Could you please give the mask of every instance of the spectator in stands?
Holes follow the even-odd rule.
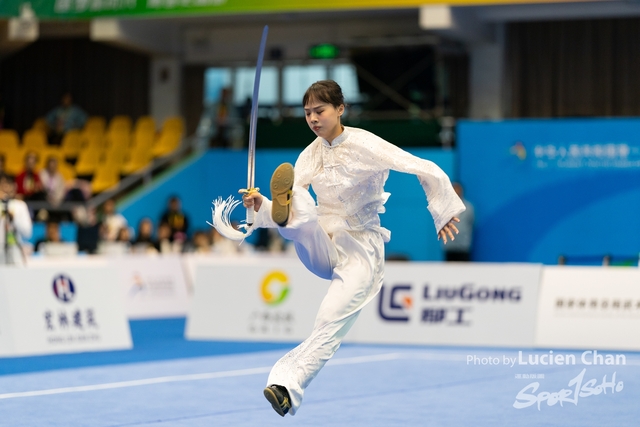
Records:
[[[220,95],[220,101],[213,109],[212,123],[214,127],[212,137],[210,141],[210,147],[216,147],[229,148],[231,141],[231,132],[233,125],[237,118],[234,114],[235,108],[234,110],[232,93],[230,88],[222,88]]]
[[[456,224],[459,232],[455,239],[450,241],[444,246],[445,252],[445,259],[448,261],[471,261],[471,250],[473,230],[474,220],[474,207],[468,200],[464,198],[464,190],[461,184],[456,182],[452,184],[455,191],[467,209],[459,215],[460,222]]]
[[[130,227],[127,226],[120,228],[117,233],[117,235],[115,241],[118,242],[126,243],[128,246],[131,242],[131,232]]]
[[[154,229],[153,228],[153,223],[150,218],[143,218],[139,223],[138,228],[135,239],[132,242],[132,243],[136,249],[145,252],[151,249],[155,250],[156,242],[153,236]]]
[[[168,203],[168,208],[162,216],[160,222],[162,224],[168,224],[171,230],[171,241],[177,240],[183,242],[187,241],[187,234],[189,222],[187,216],[182,212],[180,199],[176,196],[171,196]]]
[[[80,251],[92,254],[96,253],[100,236],[100,232],[102,228],[102,224],[98,221],[95,208],[85,208],[84,206],[80,206],[73,209],[73,218],[78,227],[77,232],[77,237],[78,251]]]
[[[172,235],[171,228],[168,223],[161,223],[158,228],[158,233],[157,250],[163,254],[178,253],[182,252],[183,242],[179,240],[172,241],[171,237]]]
[[[121,214],[116,212],[116,205],[115,201],[112,197],[104,203],[101,217],[99,218],[102,225],[102,238],[107,241],[116,241],[120,229],[125,228],[128,226],[127,220]]]
[[[38,241],[35,246],[35,251],[38,252],[42,251],[43,244],[50,243],[61,243],[62,241],[60,230],[59,223],[54,221],[50,221],[46,223],[46,229],[44,238]]]
[[[73,103],[73,99],[71,94],[67,92],[62,96],[60,105],[49,112],[46,117],[46,121],[49,128],[49,140],[50,144],[56,145],[60,144],[65,133],[70,130],[75,129],[81,129],[84,125],[87,119],[87,115],[85,111]]]
[[[277,229],[265,228],[259,228],[255,231],[257,232],[257,240],[255,246],[255,250],[262,252],[268,252],[277,253],[285,251],[285,241],[280,235]]]
[[[5,264],[24,265],[24,253],[22,250],[22,241],[31,237],[32,229],[32,223],[28,208],[25,202],[15,198],[16,186],[13,177],[2,173],[0,176],[0,264]]]
[[[200,253],[211,253],[212,249],[211,242],[207,232],[199,230],[193,233],[191,244],[185,249],[185,252]]]
[[[34,200],[45,200],[45,194],[43,186],[39,176],[36,172],[36,167],[38,159],[36,153],[30,150],[25,157],[25,169],[16,177],[17,191],[16,197],[25,201]]]
[[[213,247],[213,252],[216,254],[226,256],[234,256],[252,252],[254,249],[252,245],[247,242],[243,242],[240,246],[236,241],[224,238],[215,228],[211,228],[211,239]],[[233,221],[232,224],[237,230],[237,222]]]
[[[49,156],[47,159],[46,167],[40,171],[39,176],[43,186],[46,196],[46,200],[54,207],[59,206],[65,197],[66,193],[66,186],[64,178],[58,170],[58,159],[54,156]]]

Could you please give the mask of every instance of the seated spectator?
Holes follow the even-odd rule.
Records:
[[[234,255],[239,255],[253,251],[253,246],[246,241],[241,243],[225,238],[213,227],[211,230],[211,238],[213,247],[213,251],[215,254],[227,256]],[[236,222],[232,222],[232,225],[236,228],[238,228]]]
[[[42,250],[43,244],[50,243],[59,243],[63,242],[60,232],[60,227],[58,222],[51,221],[46,223],[46,229],[44,238],[38,241],[35,246],[35,252],[41,252]]]
[[[179,240],[172,241],[171,236],[171,227],[166,223],[161,223],[158,228],[158,239],[156,248],[161,254],[180,253],[182,252],[183,242]]]
[[[284,252],[286,247],[284,239],[280,235],[277,229],[273,228],[257,228],[257,240],[255,244],[255,250],[262,252],[266,252],[277,253]]]
[[[173,196],[169,199],[168,208],[162,216],[161,215],[160,223],[165,223],[169,225],[171,229],[171,240],[178,240],[184,242],[187,240],[187,234],[189,222],[187,216],[182,212],[180,199],[176,196]]]
[[[118,230],[117,236],[115,240],[117,242],[121,242],[129,244],[131,240],[131,233],[129,227],[123,227]]]
[[[39,176],[43,186],[47,201],[54,207],[59,206],[65,197],[66,191],[66,187],[64,178],[58,170],[58,159],[54,156],[48,157],[45,169],[40,171]]]
[[[191,243],[186,251],[194,253],[211,253],[212,249],[211,243],[208,234],[201,230],[197,230],[199,231],[194,232]]]
[[[25,157],[25,168],[16,178],[17,191],[16,198],[18,198],[26,201],[33,200],[45,200],[45,194],[43,186],[39,176],[36,172],[36,167],[38,159],[36,153],[30,150]]]
[[[91,194],[91,183],[87,181],[76,179],[70,182],[66,182],[59,170],[59,159],[55,156],[48,156],[45,169],[41,170],[39,174],[47,200],[53,207],[57,207],[64,201],[79,202],[83,202],[87,200]]]
[[[79,107],[73,104],[72,94],[66,92],[62,97],[60,105],[49,112],[46,117],[46,121],[50,131],[49,136],[49,142],[53,145],[59,145],[65,133],[70,130],[75,129],[81,129],[84,125],[87,119],[87,114]]]
[[[102,238],[107,241],[116,241],[120,229],[125,228],[128,226],[127,220],[121,214],[116,212],[116,206],[114,198],[106,200],[102,208],[102,214],[100,218],[100,221],[103,227]]]
[[[143,218],[139,223],[138,228],[135,239],[131,242],[134,246],[142,251],[146,251],[149,249],[155,249],[156,242],[153,236],[154,229],[153,228],[153,224],[150,218]]]
[[[78,251],[94,254],[97,252],[98,243],[100,239],[101,223],[97,220],[97,216],[94,208],[86,208],[83,206],[73,209],[73,218],[78,227],[77,232],[77,237]]]
[[[7,264],[24,265],[24,255],[22,243],[31,237],[32,231],[32,223],[28,208],[25,202],[15,198],[16,186],[13,177],[5,174],[0,174],[0,249],[0,264]]]

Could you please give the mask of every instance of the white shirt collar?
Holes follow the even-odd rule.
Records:
[[[339,145],[347,139],[349,135],[348,128],[345,126],[343,129],[342,133],[339,135],[330,143],[325,139],[321,138],[322,142],[325,146],[334,147],[338,146]]]

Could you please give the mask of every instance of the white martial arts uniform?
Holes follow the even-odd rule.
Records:
[[[321,304],[311,336],[277,362],[270,373],[267,385],[275,384],[286,387],[291,397],[291,415],[295,414],[301,403],[305,389],[323,366],[333,355],[363,307],[376,296],[382,286],[384,263],[384,243],[390,240],[390,231],[380,226],[379,214],[384,212],[384,204],[390,195],[382,190],[390,170],[413,174],[417,176],[427,196],[429,210],[434,219],[437,232],[455,216],[464,211],[464,206],[454,191],[446,174],[434,163],[414,156],[369,132],[355,128],[345,127],[343,132],[331,144],[319,136],[302,152],[295,165],[295,178],[290,219],[285,227],[278,227],[282,237],[293,241],[299,258],[309,270],[320,277],[331,280],[328,292]],[[271,218],[271,201],[265,197],[255,220],[254,227],[277,227]],[[310,184],[317,196],[317,207],[308,190]]]
[[[12,222],[8,224],[10,232],[14,234],[18,244],[22,245],[23,239],[30,239],[32,232],[32,223],[28,208],[24,201],[16,199],[12,199],[8,201],[8,211],[12,216]],[[23,254],[19,245],[10,242],[7,254],[5,249],[6,229],[7,224],[4,209],[4,203],[0,203],[0,265],[10,264],[14,265],[23,266],[24,264]]]

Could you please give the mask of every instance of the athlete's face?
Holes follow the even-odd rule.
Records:
[[[311,100],[304,108],[307,123],[314,133],[330,142],[338,136],[343,131],[340,123],[340,118],[344,112],[344,105],[341,105],[337,108],[330,104],[314,100]]]

